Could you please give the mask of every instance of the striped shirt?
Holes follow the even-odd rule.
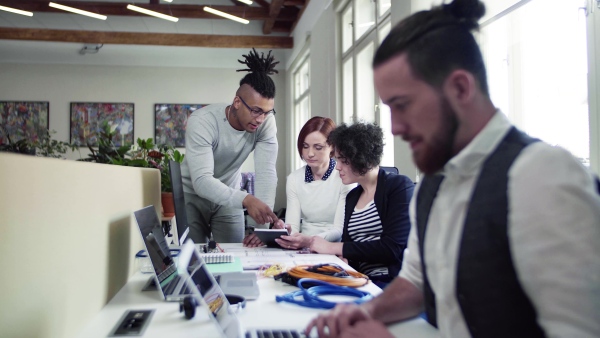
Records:
[[[368,205],[361,209],[355,208],[349,220],[348,227],[348,233],[353,242],[365,242],[379,240],[382,232],[382,224],[374,201],[371,201]],[[358,271],[369,276],[386,275],[388,274],[388,268],[385,264],[369,262],[358,262]]]

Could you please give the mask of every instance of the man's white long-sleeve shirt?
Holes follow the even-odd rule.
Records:
[[[508,172],[508,236],[512,258],[519,281],[537,311],[538,322],[549,337],[600,337],[600,197],[596,191],[593,176],[568,151],[540,142],[525,147]],[[471,195],[484,161],[494,150],[512,126],[502,113],[497,112],[493,118],[471,143],[447,163],[443,170],[444,179],[431,209],[424,244],[424,255],[429,282],[436,297],[437,323],[441,334],[446,337],[469,337],[469,332],[456,297],[456,275],[460,242]],[[412,225],[408,246],[400,276],[407,279],[423,291],[423,281],[416,229],[416,195],[411,202],[411,219]]]

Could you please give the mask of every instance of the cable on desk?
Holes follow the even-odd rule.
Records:
[[[264,277],[274,277],[284,272],[284,266],[281,264],[278,263],[274,264],[268,264],[260,266],[258,273],[260,275]]]
[[[281,296],[276,296],[276,302],[286,302],[296,304],[304,307],[330,309],[340,303],[324,300],[320,296],[329,295],[334,295],[353,296],[358,298],[356,300],[349,302],[340,302],[343,303],[349,303],[360,304],[373,298],[368,292],[358,290],[350,287],[334,285],[329,283],[318,280],[306,278],[302,278],[298,282],[299,291],[291,292]],[[304,285],[313,285],[305,289]]]
[[[309,265],[300,265],[292,268],[285,273],[280,274],[274,277],[277,280],[282,280],[282,281],[292,285],[296,285],[300,279],[305,278],[314,279],[341,286],[358,287],[366,285],[369,281],[369,277],[361,273],[354,271],[347,271],[338,265],[331,263],[325,263],[327,264]]]

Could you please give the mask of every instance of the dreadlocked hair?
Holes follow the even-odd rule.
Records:
[[[275,85],[273,80],[268,76],[279,72],[274,68],[280,61],[274,62],[274,56],[271,55],[271,50],[265,58],[264,53],[259,56],[254,47],[247,55],[242,55],[245,59],[244,61],[238,60],[239,63],[244,64],[249,68],[245,69],[238,69],[237,72],[245,71],[250,72],[240,80],[240,85],[247,84],[259,93],[263,97],[270,99],[275,98]]]

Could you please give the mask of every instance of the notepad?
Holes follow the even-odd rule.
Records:
[[[238,257],[233,257],[232,255],[233,259],[232,261],[228,263],[212,264],[206,264],[206,266],[211,273],[216,274],[228,272],[242,272],[243,270],[243,266],[240,258]]]
[[[231,263],[234,262],[234,258],[233,254],[227,253],[209,253],[205,254],[201,254],[202,257],[207,264],[227,263]]]

